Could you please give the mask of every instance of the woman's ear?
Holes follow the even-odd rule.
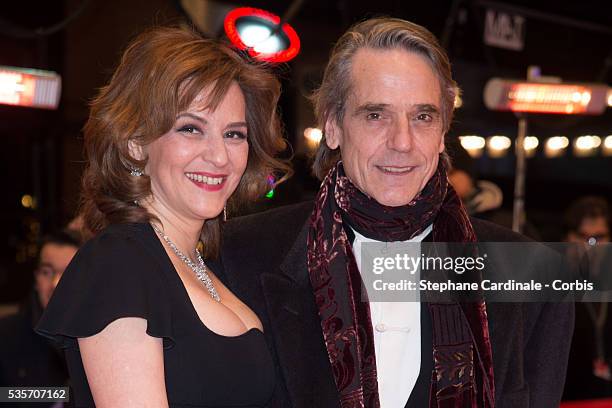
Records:
[[[131,157],[137,160],[141,161],[145,159],[146,155],[145,150],[143,146],[133,139],[129,139],[128,142],[128,150]]]

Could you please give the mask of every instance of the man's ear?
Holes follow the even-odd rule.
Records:
[[[146,155],[144,147],[133,139],[129,139],[128,142],[128,150],[131,157],[137,160],[141,161],[145,159]]]
[[[443,134],[441,138],[441,140],[439,148],[439,153],[440,153],[444,152],[445,148],[445,134]]]
[[[326,121],[325,128],[325,141],[327,145],[330,149],[334,150],[340,146],[342,139],[342,130],[335,119],[330,118]]]

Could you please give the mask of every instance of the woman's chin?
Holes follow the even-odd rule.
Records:
[[[223,207],[220,208],[201,210],[196,213],[197,214],[197,218],[205,222],[205,221],[213,219],[221,215],[223,211]]]

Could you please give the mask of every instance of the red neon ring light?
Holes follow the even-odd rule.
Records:
[[[241,50],[245,50],[253,57],[265,61],[279,63],[288,61],[294,58],[299,53],[300,47],[300,41],[298,36],[294,29],[287,23],[283,24],[281,30],[286,35],[289,40],[289,48],[275,53],[261,53],[246,45],[241,39],[236,26],[237,20],[243,17],[257,17],[277,25],[281,22],[279,17],[267,11],[260,9],[248,7],[237,8],[229,12],[225,18],[224,23],[224,29],[230,41]]]

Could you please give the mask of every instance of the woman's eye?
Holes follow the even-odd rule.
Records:
[[[367,118],[369,120],[379,120],[383,117],[382,116],[380,113],[376,112],[370,112],[372,113],[368,113]]]
[[[230,131],[225,133],[225,137],[231,139],[238,139],[242,140],[247,138],[247,137],[246,133],[239,131]]]
[[[185,133],[193,133],[191,134],[197,133],[201,133],[200,129],[193,125],[184,125],[178,129],[178,132]]]

